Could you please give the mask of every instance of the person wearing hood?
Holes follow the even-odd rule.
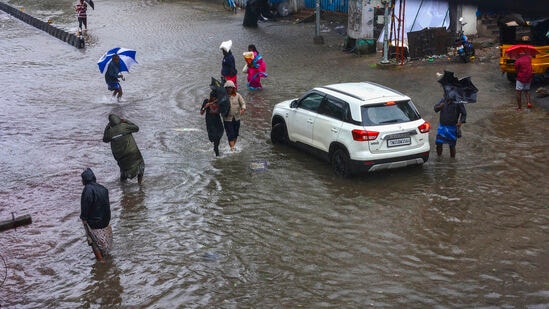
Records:
[[[224,132],[224,128],[220,113],[219,105],[218,100],[213,90],[210,94],[209,99],[204,99],[200,111],[201,115],[205,114],[205,118],[206,126],[207,131],[209,140],[214,144],[214,152],[216,156],[219,156],[219,144]]]
[[[223,54],[222,64],[221,75],[225,81],[232,81],[237,88],[237,71],[235,63],[235,59],[231,51],[232,45],[232,40],[222,42],[220,46]]]
[[[120,180],[124,181],[128,179],[132,179],[137,176],[139,185],[142,182],[145,166],[144,160],[132,134],[139,131],[139,127],[127,119],[123,119],[113,113],[108,116],[109,122],[104,131],[103,138],[103,142],[110,143],[113,156],[116,160],[120,168]]]
[[[112,247],[113,240],[112,229],[110,223],[111,213],[108,189],[96,182],[96,178],[93,172],[89,167],[81,173],[82,183],[84,186],[81,196],[81,208],[80,219],[82,220],[83,224],[89,226],[88,232],[92,235],[89,235],[95,239],[103,257],[109,254]]]

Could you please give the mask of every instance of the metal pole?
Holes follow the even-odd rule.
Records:
[[[315,11],[315,37],[318,37],[320,34],[320,0],[316,0]]]
[[[320,36],[320,0],[316,0],[316,5],[315,9],[316,21],[315,29],[314,42],[316,44],[323,44],[324,42],[323,38],[324,37]]]
[[[383,1],[385,5],[384,18],[384,31],[383,52],[383,58],[381,61],[382,64],[386,64],[389,63],[388,58],[388,40],[389,28],[388,30],[389,22],[388,16],[389,12],[389,1],[385,0],[386,1]]]

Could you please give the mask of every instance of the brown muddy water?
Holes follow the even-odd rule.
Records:
[[[499,72],[496,60],[463,64],[444,61],[410,63],[394,69],[378,70],[379,55],[358,56],[341,52],[343,37],[328,27],[322,27],[325,45],[313,45],[314,24],[284,21],[260,23],[258,30],[242,28],[243,10],[232,16],[215,1],[120,1],[95,1],[96,8],[89,15],[88,46],[81,51],[0,11],[0,180],[0,221],[30,213],[33,224],[0,233],[0,307],[11,308],[366,308],[545,308],[549,306],[549,233],[547,113],[542,108],[516,113],[513,88]],[[269,140],[270,114],[275,103],[297,96],[314,86],[337,82],[370,80],[401,91],[413,99],[423,117],[432,123],[432,146],[438,119],[432,108],[442,93],[435,74],[446,69],[471,78],[479,89],[478,102],[467,106],[469,115],[458,144],[457,160],[451,160],[447,152],[438,160],[433,147],[430,160],[422,167],[338,179],[326,163],[290,147],[273,147]],[[215,158],[198,107],[208,93],[210,78],[219,76],[221,59],[220,42],[231,39],[238,68],[245,65],[240,53],[254,43],[266,60],[269,76],[264,82],[265,90],[256,92],[240,89],[248,104],[235,154],[229,154],[226,138],[222,139],[221,158]],[[115,246],[110,260],[98,264],[86,243],[79,217],[82,169],[91,167],[110,193]],[[135,136],[147,163],[143,185],[118,182],[118,169],[108,146],[100,140],[109,113],[115,112],[141,126]],[[138,62],[122,83],[125,94],[121,103],[113,102],[95,63],[106,50],[118,46],[136,49]],[[66,30],[77,31],[71,0],[32,1],[22,0],[9,2]],[[245,85],[245,74],[239,74],[239,85]],[[266,161],[266,170],[252,168]]]

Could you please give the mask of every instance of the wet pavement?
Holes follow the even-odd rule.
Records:
[[[446,60],[413,62],[383,70],[378,69],[379,55],[357,55],[341,52],[343,37],[326,24],[323,45],[313,44],[314,24],[284,21],[260,23],[258,29],[242,28],[243,11],[230,15],[215,1],[124,1],[98,2],[89,17],[88,46],[82,51],[0,12],[0,83],[3,89],[0,98],[0,220],[24,214],[32,214],[33,224],[0,233],[0,306],[10,308],[136,307],[141,308],[343,308],[428,308],[475,307],[542,308],[548,306],[549,245],[548,164],[547,113],[536,98],[534,109],[515,113],[514,87],[499,72],[497,61],[489,60],[463,64]],[[432,108],[442,94],[436,75],[446,69],[455,72],[458,77],[470,76],[479,89],[478,102],[468,105],[468,121],[464,126],[455,161],[446,153],[438,160],[433,147],[430,160],[422,167],[383,172],[346,179],[335,178],[328,164],[290,147],[273,147],[269,140],[270,114],[275,103],[298,96],[312,87],[336,82],[370,80],[409,94],[424,118],[432,123],[432,146],[438,119]],[[221,158],[215,158],[199,108],[202,100],[209,92],[210,77],[218,77],[222,56],[218,45],[231,38],[238,69],[245,64],[240,54],[254,43],[265,58],[269,75],[262,91],[239,90],[248,104],[235,154],[229,153],[226,138],[222,138]],[[78,218],[81,192],[80,172],[90,166],[110,193],[114,239],[113,257],[103,264],[95,261]],[[114,112],[133,121],[141,128],[134,136],[147,163],[142,187],[134,180],[122,184],[108,144],[101,141],[108,114]],[[125,74],[123,102],[112,101],[95,63],[106,50],[116,46],[136,49],[138,64]],[[20,1],[28,14],[48,18],[68,31],[77,31],[71,1]],[[244,74],[239,75],[240,86],[245,84]]]

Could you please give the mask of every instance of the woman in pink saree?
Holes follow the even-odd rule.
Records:
[[[262,90],[261,78],[265,78],[269,75],[266,73],[266,64],[254,45],[252,44],[248,46],[248,51],[253,53],[253,58],[248,62],[247,60],[247,81],[248,81],[247,85],[250,90]]]

